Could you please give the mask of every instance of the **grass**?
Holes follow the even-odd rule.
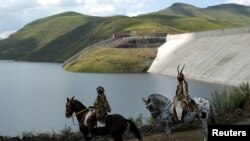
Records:
[[[234,86],[232,89],[231,94],[231,98],[233,101],[233,103],[235,106],[236,107],[244,108],[244,104],[248,101],[250,100],[250,87],[248,82],[243,82],[243,83],[238,86],[239,87]]]
[[[161,11],[133,17],[120,16],[104,17],[100,17],[88,16],[73,12],[67,12],[37,20],[25,26],[12,35],[7,39],[0,41],[0,59],[20,60],[42,62],[63,62],[78,52],[92,44],[111,38],[113,33],[138,33],[135,35],[140,36],[154,35],[155,32],[168,33],[173,34],[178,33],[209,30],[220,29],[243,26],[248,26],[250,23],[250,19],[248,15],[249,7],[230,7],[230,9],[222,8],[224,7],[209,9],[202,9],[189,5],[179,4]]]
[[[39,22],[32,23],[26,26],[17,34],[16,35],[15,33],[13,38],[21,40],[29,38],[31,38],[31,37],[38,42],[38,48],[61,36],[79,26],[87,22],[87,19],[80,15],[66,15],[62,14],[61,16],[47,17],[49,18],[44,19]]]
[[[213,106],[214,107],[216,112],[220,114],[231,113],[236,108],[234,107],[233,106],[233,102],[230,96],[226,90],[223,90],[221,93],[216,90],[213,94],[212,92],[212,98],[211,102]]]
[[[162,25],[158,23],[152,22],[143,22],[145,23],[140,23],[133,26],[131,26],[127,28],[123,29],[126,31],[129,31],[139,29],[152,29],[159,30],[159,31],[163,30],[167,28],[167,26]]]
[[[91,72],[114,73],[129,72],[127,73],[136,72],[146,72],[156,55],[157,48],[133,48],[133,49],[100,47],[96,47],[88,50],[81,54],[77,61],[72,63],[65,66],[65,70],[69,71],[78,72]]]
[[[58,140],[66,140],[66,139],[74,137],[76,133],[73,132],[71,127],[65,125],[64,129],[62,129],[60,133],[57,133],[53,131],[54,132],[37,132],[33,131],[27,132],[23,132],[22,135],[23,140],[32,140],[41,141]]]
[[[216,112],[220,114],[228,114],[233,112],[237,109],[240,108],[244,110],[244,104],[248,101],[250,100],[250,89],[249,84],[248,82],[244,82],[238,86],[235,86],[228,92],[225,90],[221,92],[215,91],[212,95],[211,101],[213,106],[214,106]]]
[[[138,116],[139,117],[134,118],[130,117],[129,119],[133,121],[139,128],[145,126],[153,126],[157,125],[158,122],[157,119],[156,119],[152,117],[151,116],[146,118],[146,116],[145,118],[141,112]]]
[[[185,30],[186,31],[190,31],[194,32],[195,31],[204,31],[209,30],[220,29],[224,27],[219,24],[215,23],[211,21],[209,21],[206,19],[199,18],[195,17],[189,17],[187,18],[181,18],[173,20],[168,24],[171,26],[173,26],[179,29]]]

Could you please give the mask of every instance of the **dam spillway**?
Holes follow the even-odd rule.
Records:
[[[177,75],[177,67],[179,63],[181,67],[185,63],[185,68],[183,71],[187,79],[192,79],[215,83],[220,83],[224,84],[237,86],[243,82],[250,82],[250,27],[239,27],[241,28],[236,28],[220,30],[200,32],[189,33],[173,35],[168,35],[166,38],[166,42],[162,46],[158,48],[157,56],[148,71],[148,72],[168,75],[176,77]]]

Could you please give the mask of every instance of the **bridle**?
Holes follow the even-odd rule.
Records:
[[[72,116],[75,116],[88,110],[87,108],[85,109],[80,111],[76,113],[73,113]]]
[[[156,114],[157,116],[161,113],[160,112],[156,107],[156,105],[152,102],[148,102],[150,103],[146,104],[146,108],[150,110],[149,111],[152,115]],[[149,108],[152,107],[152,110]]]
[[[151,106],[153,110],[151,110],[153,111],[149,110],[151,114],[156,114],[156,116],[158,116],[165,111],[168,111],[171,106],[173,103],[174,102],[169,102],[169,104],[168,104],[166,109],[162,111],[158,110],[159,109],[155,107],[157,106],[152,102],[148,102],[150,103],[146,104],[146,108],[149,109],[150,107]]]
[[[78,115],[79,114],[80,114],[90,109],[87,108],[82,110],[78,112],[71,111],[73,110],[69,107],[71,107],[71,100],[67,103],[66,107],[67,111],[66,109],[66,114],[70,115],[68,116],[72,118],[73,125],[81,125],[81,123],[79,124],[75,124],[74,119],[73,117]],[[86,114],[84,114],[82,118],[84,118]],[[68,114],[71,113],[73,114]]]
[[[66,116],[67,114],[70,118],[73,114],[73,111],[71,109],[71,103],[70,105],[71,101],[69,101],[66,105]],[[72,113],[72,114],[71,115],[71,113]]]
[[[163,111],[168,111],[170,107],[171,107],[174,102],[172,101],[173,102],[169,102],[169,104],[168,104],[166,109]]]

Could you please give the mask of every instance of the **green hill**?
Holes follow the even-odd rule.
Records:
[[[138,18],[149,19],[147,18],[152,19],[152,18],[158,21],[158,22],[165,23],[170,26],[187,32],[200,31],[227,28],[245,26],[249,26],[250,24],[250,7],[248,6],[239,5],[235,4],[226,4],[208,7],[206,8],[198,8],[194,6],[181,3],[175,3],[170,7],[160,11],[139,16],[138,17]]]
[[[200,31],[245,26],[250,26],[250,6],[245,6],[233,4],[228,4],[220,5],[204,8],[198,8],[194,6],[180,3],[176,3],[170,7],[163,10],[134,17],[120,16],[102,17],[88,16],[73,12],[67,12],[41,19],[35,21],[28,24],[6,39],[0,41],[0,59],[23,60],[29,61],[50,62],[63,62],[75,54],[87,47],[93,44],[111,37],[113,33],[118,33],[135,34],[139,36],[149,35],[153,35],[158,32],[163,33],[169,33],[174,34],[183,32]]]
[[[159,31],[167,31],[172,28],[166,26],[157,24],[149,21],[133,18],[123,16],[103,17],[97,17],[87,16],[72,12],[67,12],[61,14],[38,20],[31,23],[27,25],[8,38],[0,42],[0,59],[26,60],[31,61],[56,62],[63,62],[67,59],[86,47],[90,45],[109,38],[112,37],[112,33],[124,32],[128,32],[131,30],[148,28],[149,29],[155,29]],[[143,31],[146,32],[147,30]]]

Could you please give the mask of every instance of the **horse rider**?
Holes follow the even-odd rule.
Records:
[[[87,120],[88,127],[89,133],[89,137],[92,137],[93,133],[93,129],[95,121],[97,120],[103,122],[105,122],[106,117],[108,112],[111,112],[111,109],[106,97],[104,93],[105,90],[104,89],[102,86],[98,86],[96,90],[97,90],[97,97],[95,102],[94,103],[93,107],[95,111],[93,112]]]
[[[182,72],[185,66],[185,64],[182,68],[180,72],[179,71],[179,66],[178,64],[177,70],[178,76],[177,74],[177,79],[179,83],[178,83],[176,91],[176,94],[174,98],[173,115],[173,117],[174,121],[178,121],[176,110],[176,106],[177,106],[179,101],[182,102],[180,103],[183,110],[182,113],[182,119],[184,115],[187,111],[188,112],[189,99],[188,88],[188,84],[183,73]]]

